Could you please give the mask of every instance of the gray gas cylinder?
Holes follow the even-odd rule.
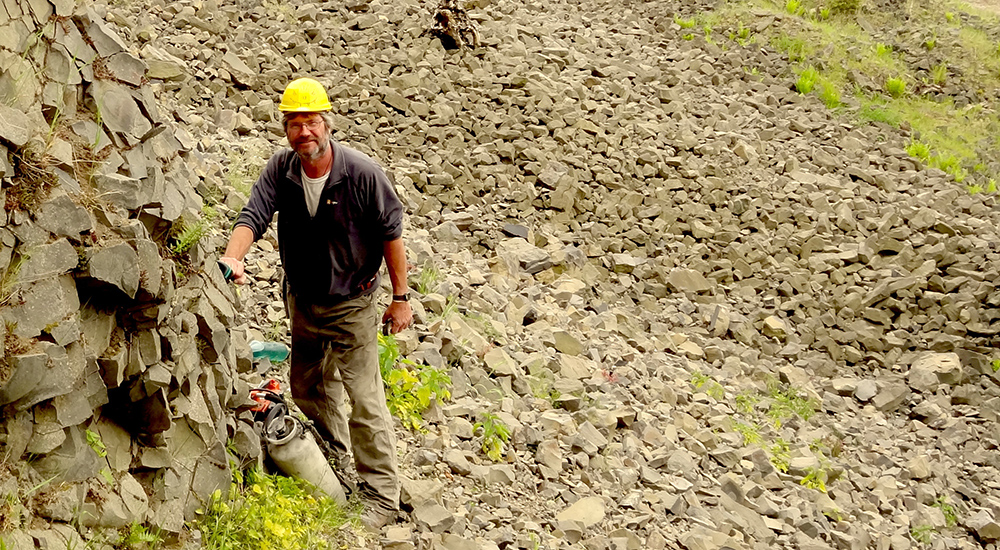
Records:
[[[311,433],[305,429],[299,420],[289,415],[280,415],[272,420],[272,424],[263,430],[268,452],[277,467],[287,475],[307,481],[342,506],[346,504],[347,499],[338,478],[327,461]]]

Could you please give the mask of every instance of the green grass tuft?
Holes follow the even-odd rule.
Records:
[[[906,84],[904,79],[897,77],[887,78],[885,85],[885,90],[892,98],[900,98],[905,94],[906,88]]]
[[[815,86],[819,78],[819,73],[814,68],[810,67],[800,73],[795,85],[797,91],[801,94],[807,94],[811,92]]]

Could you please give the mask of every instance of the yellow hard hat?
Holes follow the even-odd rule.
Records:
[[[329,111],[332,107],[325,89],[322,84],[312,78],[299,78],[288,84],[283,93],[279,108],[280,112],[312,112]]]

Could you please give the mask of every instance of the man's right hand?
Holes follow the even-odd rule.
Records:
[[[233,271],[229,279],[238,284],[245,284],[249,281],[246,276],[244,263],[236,258],[228,257],[221,257],[219,261],[226,264]]]

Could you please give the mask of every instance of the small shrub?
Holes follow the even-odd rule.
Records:
[[[930,38],[924,42],[923,46],[929,51],[933,50],[936,46],[936,38]]]
[[[811,92],[815,86],[819,78],[819,73],[813,68],[811,67],[804,70],[800,73],[795,85],[797,91],[801,94],[807,94]]]
[[[785,6],[785,10],[788,14],[795,15],[799,13],[802,7],[801,0],[786,0]]]
[[[430,405],[432,401],[442,404],[451,397],[450,388],[453,382],[444,370],[425,365],[420,365],[412,361],[400,358],[400,353],[394,336],[378,334],[380,372],[385,386],[387,405],[391,414],[397,417],[405,427],[417,431],[422,429],[422,414]]]
[[[831,16],[831,9],[828,7],[822,7],[819,11],[819,18],[824,21],[829,19]]]
[[[886,79],[885,86],[885,90],[891,97],[896,98],[902,97],[905,93],[906,89],[906,83],[902,78],[893,77]]]
[[[510,429],[499,417],[492,413],[488,412],[483,412],[480,416],[480,420],[474,424],[474,432],[481,432],[482,436],[482,441],[481,448],[484,453],[491,460],[496,462],[501,460],[503,453],[504,447],[509,440],[511,434]]]
[[[344,546],[342,529],[349,521],[348,514],[331,499],[311,496],[307,482],[279,475],[266,475],[254,469],[247,471],[245,476],[234,468],[233,481],[227,497],[217,490],[206,509],[196,511],[201,516],[198,525],[202,535],[202,547],[207,550],[244,550],[301,548],[333,550]]]
[[[891,57],[892,52],[893,50],[891,46],[881,43],[876,43],[875,48],[876,56],[883,59]]]
[[[945,18],[948,23],[950,23],[954,22],[955,17],[953,12],[949,11],[945,12]]]

